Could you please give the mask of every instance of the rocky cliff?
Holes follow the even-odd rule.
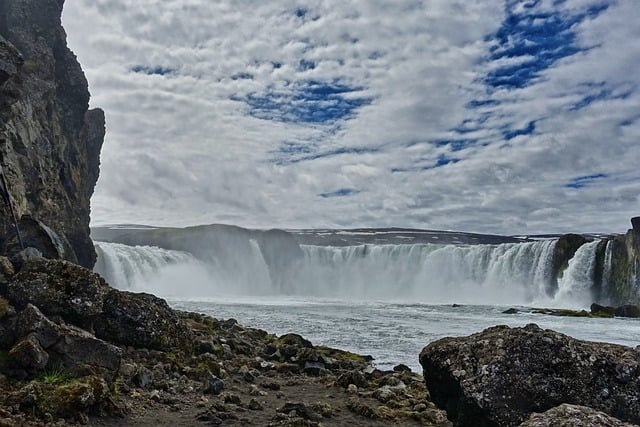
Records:
[[[618,305],[623,304],[640,304],[640,216],[631,219],[632,227],[623,235],[613,236],[603,241],[599,246],[597,255],[596,284],[596,294],[597,300],[610,304]]]
[[[0,0],[0,160],[26,245],[36,247],[47,257],[65,259],[90,268],[94,265],[96,257],[89,233],[90,199],[98,176],[100,151],[105,131],[104,113],[100,109],[89,110],[89,93],[86,79],[76,58],[66,45],[66,35],[61,24],[61,16],[64,0]],[[18,242],[8,206],[4,202],[0,207],[0,253],[11,254],[18,248]]]

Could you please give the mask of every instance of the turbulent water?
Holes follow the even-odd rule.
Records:
[[[556,318],[530,314],[505,315],[500,313],[508,306],[547,306],[585,308],[592,302],[591,289],[593,285],[597,240],[580,247],[557,282],[557,286],[552,286],[552,258],[556,241],[552,239],[517,243],[489,244],[364,244],[340,246],[296,245],[294,250],[280,252],[283,247],[250,238],[243,244],[228,244],[221,250],[192,253],[149,246],[129,246],[118,243],[97,242],[98,260],[96,268],[112,285],[122,289],[151,292],[165,297],[177,308],[207,313],[220,318],[234,317],[247,326],[259,327],[275,333],[297,332],[320,344],[325,344],[373,355],[383,368],[401,362],[417,368],[417,354],[426,343],[443,336],[469,334],[499,323],[522,325],[532,321],[579,337],[636,345],[640,341],[633,322],[616,319],[584,319]],[[604,281],[609,273],[605,264]]]

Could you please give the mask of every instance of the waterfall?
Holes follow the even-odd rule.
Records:
[[[151,292],[165,296],[178,295],[188,295],[191,290],[199,289],[209,281],[209,274],[207,266],[187,252],[169,250],[152,246],[132,246],[116,243],[94,242],[98,256],[94,271],[103,276],[109,284],[119,289],[141,292]]]
[[[602,286],[601,294],[604,298],[609,295],[609,291],[611,284],[612,270],[613,244],[613,240],[608,240],[606,245],[605,252],[603,269],[602,282]]]
[[[596,240],[580,246],[573,257],[569,262],[567,268],[558,280],[558,291],[554,299],[557,304],[568,306],[578,306],[587,307],[592,301],[591,290],[593,286],[596,262],[596,249],[601,240]]]
[[[361,300],[400,300],[433,303],[506,304],[528,304],[534,301],[549,301],[548,286],[551,281],[551,262],[556,240],[547,240],[519,243],[465,245],[461,244],[367,244],[341,247],[301,245],[299,254],[285,253],[272,249],[276,247],[249,239],[246,244],[227,245],[224,249],[198,259],[189,253],[146,246],[130,246],[114,243],[96,242],[99,257],[95,269],[117,288],[153,292],[163,296],[203,297],[280,295]]]
[[[428,244],[406,245],[366,245],[343,247],[302,246],[305,256],[300,270],[304,275],[300,280],[301,291],[308,295],[382,299],[395,298],[433,302],[498,303],[524,303],[545,297],[551,273],[551,259],[556,241],[546,240],[536,242],[494,245],[444,245]]]

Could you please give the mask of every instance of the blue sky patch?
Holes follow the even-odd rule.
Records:
[[[152,66],[136,65],[130,68],[132,72],[150,75],[160,75],[162,76],[175,73],[177,69],[167,67],[159,66]]]
[[[530,121],[524,128],[516,129],[509,127],[503,129],[502,134],[505,140],[510,140],[518,136],[525,135],[532,135],[535,130],[536,126],[534,121]]]
[[[275,160],[276,164],[281,165],[297,163],[304,161],[316,160],[318,159],[337,156],[347,154],[371,154],[379,152],[380,148],[366,147],[341,147],[326,151],[317,151],[316,145],[307,145],[287,142],[282,144],[277,152],[279,158]],[[296,157],[295,154],[303,154],[305,155]]]
[[[464,149],[477,143],[479,141],[476,139],[442,139],[440,140],[433,141],[433,145],[434,144],[439,147],[447,147],[453,152],[460,151]]]
[[[343,188],[332,192],[320,193],[319,196],[323,198],[343,197],[353,195],[360,193],[360,191],[355,189],[349,188]]]
[[[596,174],[578,177],[573,179],[567,184],[564,186],[567,188],[579,189],[590,185],[594,183],[599,180],[603,179],[608,178],[607,174],[600,173]]]
[[[349,119],[355,115],[357,109],[372,102],[372,98],[358,94],[364,89],[360,87],[353,87],[339,81],[326,82],[311,80],[304,80],[288,85],[284,90],[268,89],[263,93],[253,93],[246,96],[233,98],[244,102],[251,107],[250,114],[257,118],[275,121],[326,125]]]
[[[520,1],[508,1],[506,7],[506,16],[499,30],[490,40],[494,43],[490,50],[489,61],[493,61],[519,58],[523,60],[513,65],[504,65],[488,73],[484,80],[487,86],[494,88],[516,89],[525,87],[540,77],[541,73],[555,64],[559,60],[573,55],[583,50],[576,42],[577,35],[574,29],[575,25],[589,18],[594,18],[608,8],[608,4],[602,4],[588,9],[582,13],[574,14],[563,13],[556,9],[552,11],[547,9],[538,1],[533,1],[524,5],[524,11],[519,13]]]

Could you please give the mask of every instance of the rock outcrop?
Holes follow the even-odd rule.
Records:
[[[99,154],[105,133],[104,114],[100,109],[88,110],[89,94],[85,77],[75,56],[66,46],[66,35],[61,25],[62,0],[1,0],[0,5],[0,162],[7,180],[10,193],[26,245],[36,247],[47,257],[65,259],[89,268],[94,265],[96,256],[89,234],[90,199],[98,176]],[[12,255],[19,247],[9,207],[3,202],[0,206],[0,253]]]
[[[425,379],[434,403],[447,410],[449,418],[458,426],[517,426],[535,412],[543,412],[564,403],[585,405],[626,422],[640,423],[640,351],[618,345],[586,342],[549,330],[543,330],[533,324],[522,328],[510,328],[506,326],[497,326],[467,337],[441,339],[426,346],[419,355]]]
[[[598,249],[597,264],[602,274],[596,276],[597,296],[597,301],[611,305],[640,304],[640,217],[631,218],[632,228],[623,235],[614,236],[604,240]]]
[[[630,427],[634,425],[619,420],[604,413],[585,406],[567,404],[563,404],[540,414],[533,414],[519,427]]]
[[[170,309],[165,301],[151,295],[123,292],[110,288],[100,276],[82,267],[63,260],[52,260],[36,257],[25,262],[16,273],[7,268],[6,276],[0,280],[0,353],[6,352],[10,376],[29,378],[50,368],[63,369],[77,376],[98,374],[112,380],[120,364],[121,349],[115,345],[125,345],[137,348],[170,351],[180,350],[190,352],[193,346],[192,330]],[[0,265],[4,265],[6,258],[0,257]]]

